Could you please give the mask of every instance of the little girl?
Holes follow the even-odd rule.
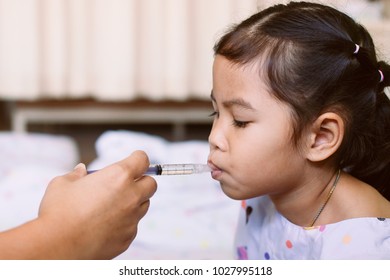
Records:
[[[303,2],[292,2],[286,5],[276,5],[254,15],[234,27],[218,41],[214,48],[213,87],[211,98],[215,112],[213,125],[209,138],[210,145],[209,164],[212,168],[212,177],[219,181],[224,192],[231,198],[242,200],[242,209],[236,239],[237,257],[241,259],[390,259],[390,101],[384,90],[390,83],[390,66],[384,61],[377,61],[374,44],[368,32],[346,15],[330,7],[318,4]]]

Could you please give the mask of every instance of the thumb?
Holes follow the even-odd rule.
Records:
[[[71,176],[76,178],[75,179],[83,177],[86,175],[87,175],[87,171],[86,166],[84,163],[80,163],[78,164],[77,164],[72,172],[71,172],[67,174]]]

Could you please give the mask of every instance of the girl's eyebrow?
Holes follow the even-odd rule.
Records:
[[[225,101],[222,103],[224,106],[229,108],[234,106],[238,106],[244,109],[255,111],[256,111],[249,102],[248,102],[241,98],[236,98],[229,100]],[[211,91],[211,95],[210,96],[212,101],[216,102],[215,98],[213,94],[213,91]]]
[[[241,98],[233,98],[235,99],[228,100],[223,102],[223,105],[228,108],[236,106],[240,107],[244,109],[255,111],[255,110],[250,103]]]

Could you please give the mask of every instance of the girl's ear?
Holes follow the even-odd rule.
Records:
[[[337,151],[341,144],[344,136],[344,122],[342,118],[337,114],[332,112],[328,112],[319,116],[314,122],[310,128],[308,132],[307,158],[311,161],[316,162],[324,160],[330,157]]]

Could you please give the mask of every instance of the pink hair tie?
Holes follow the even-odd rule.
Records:
[[[378,70],[378,71],[380,75],[380,82],[379,80],[380,83],[384,81],[384,75],[382,71],[380,70]]]
[[[355,48],[356,46],[354,53],[354,54],[358,54],[359,50],[360,50],[360,46],[357,44],[355,44]]]

